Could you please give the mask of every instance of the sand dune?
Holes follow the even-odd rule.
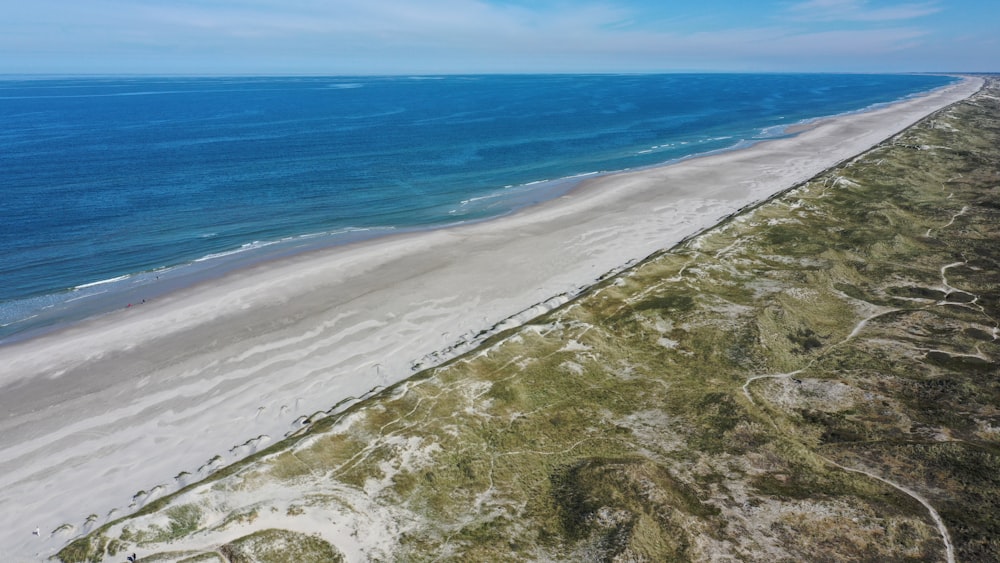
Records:
[[[943,106],[971,95],[982,81],[969,78],[952,87],[874,111],[825,120],[795,137],[661,167],[591,179],[569,194],[502,219],[375,240],[264,264],[50,335],[0,348],[0,491],[0,553],[12,554],[12,561],[34,561],[56,552],[67,540],[114,515],[120,515],[294,431],[304,418],[344,400],[406,378],[416,370],[471,348],[483,330],[516,324],[559,304],[605,274],[677,242],[753,202],[765,199],[869,148]]]

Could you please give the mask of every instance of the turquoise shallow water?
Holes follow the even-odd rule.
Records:
[[[493,217],[553,195],[571,184],[552,180],[656,164],[782,135],[784,127],[804,120],[864,109],[944,85],[952,78],[920,75],[766,75],[618,75],[245,78],[68,78],[0,80],[0,180],[4,218],[0,226],[0,339],[28,334],[136,302],[246,264],[293,252],[388,233]]]

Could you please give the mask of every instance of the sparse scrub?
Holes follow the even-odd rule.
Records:
[[[283,563],[293,561],[297,563],[340,563],[344,556],[328,543],[318,537],[285,530],[265,529],[235,540],[220,547],[219,550],[230,563]]]
[[[517,329],[492,338],[481,349],[394,387],[340,415],[320,419],[309,431],[219,478],[235,483],[215,491],[215,509],[250,526],[264,526],[248,516],[269,486],[303,491],[301,500],[286,508],[289,527],[307,511],[368,529],[373,521],[397,532],[374,560],[814,560],[818,552],[832,560],[943,560],[944,538],[924,500],[939,514],[960,561],[1000,559],[1000,388],[996,329],[1000,315],[1000,173],[1000,104],[982,96],[947,109],[866,154],[841,166],[670,251],[652,256],[616,279],[602,282],[573,302]],[[286,530],[265,529],[217,547],[231,561],[340,561],[340,551],[325,539]],[[168,550],[166,543],[225,520],[204,523],[194,503],[162,509],[171,525],[155,529],[128,523],[119,540]],[[99,529],[63,549],[63,561],[100,561],[109,548]],[[194,502],[192,490],[176,502]],[[948,128],[929,125],[947,118]]]

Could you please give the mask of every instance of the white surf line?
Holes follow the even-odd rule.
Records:
[[[947,563],[955,563],[954,548],[947,528],[940,515],[927,499],[915,491],[866,470],[853,468],[842,465],[822,455],[816,454],[822,460],[842,470],[854,473],[862,474],[888,485],[908,495],[919,502],[926,508],[934,522],[942,538],[946,551],[946,559]]]

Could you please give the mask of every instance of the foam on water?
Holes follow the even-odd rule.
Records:
[[[261,260],[401,230],[427,228],[499,216],[566,192],[578,179],[600,173],[651,166],[786,135],[788,126],[831,115],[868,109],[950,83],[949,77],[848,75],[564,75],[518,76],[238,78],[59,78],[0,81],[0,185],[4,186],[0,247],[0,341],[116,309]]]

